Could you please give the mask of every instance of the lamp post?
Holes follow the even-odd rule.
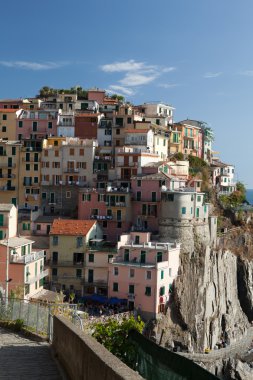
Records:
[[[9,237],[7,238],[7,242],[6,259],[6,281],[5,279],[6,283],[5,290],[6,306],[8,306],[8,300],[9,284]]]

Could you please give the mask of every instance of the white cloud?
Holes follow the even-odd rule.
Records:
[[[214,78],[218,77],[222,75],[222,72],[208,72],[204,74],[204,78]]]
[[[119,81],[122,85],[129,86],[138,86],[147,84],[153,81],[158,77],[158,73],[154,73],[149,76],[148,75],[144,75],[141,73],[136,72],[134,73],[127,73],[124,78]]]
[[[161,87],[166,89],[173,88],[179,86],[179,84],[172,84],[166,83],[165,83],[158,84],[158,87]]]
[[[136,62],[136,61],[132,59],[124,62],[115,62],[110,64],[102,65],[101,67],[102,71],[107,72],[122,72],[135,71],[147,68],[154,68],[151,66],[146,66],[144,62]]]
[[[38,62],[18,61],[0,61],[0,65],[11,68],[18,68],[23,69],[36,71],[43,70],[55,69],[60,67],[64,64],[61,63],[49,62],[40,63]]]
[[[253,76],[253,70],[247,70],[240,72],[240,74],[246,76],[251,76],[249,77]]]
[[[131,89],[123,86],[115,85],[110,85],[109,87],[109,91],[112,92],[118,92],[118,91],[125,95],[129,95],[129,96],[134,94],[134,90]]]
[[[162,71],[164,73],[175,71],[177,69],[174,67],[165,67],[167,68],[163,68]]]
[[[120,62],[115,62],[107,64],[100,66],[101,70],[107,73],[122,73],[123,77],[117,81],[117,83],[109,86],[109,90],[119,91],[125,95],[133,95],[136,91],[136,87],[149,84],[162,75],[173,71],[177,68],[173,67],[164,67],[156,65],[148,65],[147,63],[135,61],[134,58],[126,61]]]

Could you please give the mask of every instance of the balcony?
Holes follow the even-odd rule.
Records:
[[[94,161],[110,161],[113,159],[111,158],[113,157],[109,156],[104,155],[106,156],[100,155],[98,156],[97,154],[94,158]]]
[[[113,216],[101,215],[92,215],[91,214],[90,219],[101,220],[112,220],[113,218]]]
[[[45,255],[44,250],[40,250],[42,251],[34,252],[33,252],[30,254],[22,256],[19,256],[16,254],[11,255],[10,259],[10,263],[24,264],[28,264],[32,262],[36,261],[40,259],[44,259]]]
[[[16,166],[16,164],[15,163],[7,162],[9,163],[4,162],[0,162],[0,167],[5,168],[15,168]]]
[[[78,168],[66,168],[68,169],[64,169],[64,173],[79,173],[80,171],[80,169]]]
[[[106,280],[102,280],[98,279],[98,280],[89,281],[88,279],[82,278],[81,281],[81,285],[88,286],[104,287],[107,288],[108,286],[108,284]]]
[[[0,176],[0,180],[2,178],[7,178],[11,179],[12,178],[16,178],[16,175],[14,174],[2,174],[1,172]]]
[[[26,276],[25,283],[26,284],[32,284],[37,281],[41,280],[43,278],[48,276],[49,274],[49,270],[47,269],[43,271],[36,276],[32,277],[29,276],[31,275]]]
[[[52,260],[53,259],[49,260],[47,264],[51,266],[52,267],[71,267],[82,268],[84,266],[84,262],[82,261],[78,262],[70,261],[60,261]]]

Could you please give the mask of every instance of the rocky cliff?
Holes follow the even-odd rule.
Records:
[[[187,248],[187,240],[184,240],[184,245],[181,255],[180,273],[175,283],[175,288],[168,307],[167,313],[157,325],[157,333],[163,331],[162,344],[166,346],[180,345],[190,351],[201,352],[207,347],[212,348],[223,339],[228,345],[238,342],[246,336],[250,323],[253,319],[253,279],[252,240],[253,234],[250,227],[237,229],[219,238],[214,245],[209,244],[206,229],[199,226],[195,226],[191,237]],[[221,361],[208,367],[214,372],[218,373],[221,378],[246,379],[248,375],[238,375],[243,368],[247,372],[241,362],[236,361],[232,358],[231,360]]]

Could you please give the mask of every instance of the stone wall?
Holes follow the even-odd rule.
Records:
[[[65,370],[70,379],[71,380],[89,380],[93,379],[102,380],[139,380],[144,379],[139,375],[128,367],[112,354],[93,338],[81,331],[69,321],[63,317],[58,316],[54,316],[54,322],[53,340],[52,344],[54,352],[58,360]]]

